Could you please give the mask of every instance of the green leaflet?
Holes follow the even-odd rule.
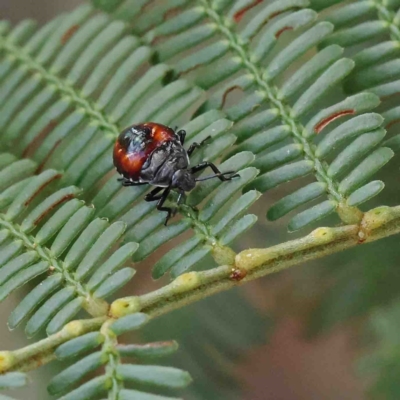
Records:
[[[134,390],[122,389],[120,393],[120,397],[118,397],[122,400],[133,400],[131,399],[140,400],[179,400],[181,399],[169,397],[151,394],[137,391],[138,390]]]
[[[97,396],[97,397],[102,395],[106,393],[112,384],[111,379],[105,376],[101,376],[92,379],[81,386],[62,397],[63,400],[83,400],[90,399]]]
[[[100,351],[87,356],[70,367],[62,371],[61,373],[54,377],[48,386],[48,390],[50,394],[60,394],[67,393],[69,389],[88,373],[98,368],[107,362],[107,358],[103,356]]]
[[[94,296],[101,299],[109,296],[127,284],[132,278],[136,272],[133,268],[124,268],[114,273],[111,277],[110,275],[97,289],[94,293]]]
[[[285,215],[289,212],[301,205],[306,203],[320,196],[325,193],[326,189],[325,185],[321,183],[312,183],[286,196],[273,205],[268,211],[267,215],[268,219],[273,221]]]
[[[8,321],[8,325],[10,329],[14,329],[19,323],[29,315],[30,315],[35,308],[39,304],[51,294],[60,284],[61,286],[62,278],[61,274],[56,274],[50,277],[49,277],[42,282],[42,284],[37,286],[29,293],[25,297],[14,310],[11,314]]]
[[[339,187],[339,189],[342,193],[346,194],[356,189],[370,177],[373,174],[389,161],[394,155],[393,151],[388,148],[379,148],[371,154],[362,162],[345,178],[344,178]]]
[[[348,201],[349,206],[356,206],[368,200],[373,197],[381,191],[384,187],[384,183],[381,181],[372,181],[356,190],[349,196]]]
[[[2,375],[0,378],[0,387],[1,389],[5,389],[19,387],[24,386],[27,382],[27,378],[26,374],[19,372],[12,372]]]
[[[151,385],[172,388],[178,388],[187,386],[191,381],[190,375],[186,372],[172,367],[160,367],[149,365],[120,365],[117,369],[118,375],[128,382],[148,384]]]
[[[83,298],[75,298],[62,307],[54,316],[50,321],[47,326],[46,331],[48,335],[54,334],[63,328],[66,324],[68,322],[73,319],[74,316],[81,310],[83,303]]]
[[[74,297],[74,290],[69,287],[60,290],[53,295],[42,305],[39,308],[28,321],[26,327],[25,332],[28,337],[32,337],[38,333],[54,316],[57,312],[61,308]]]
[[[332,201],[325,201],[304,211],[296,215],[290,222],[288,227],[289,231],[295,231],[300,229],[332,213],[336,208],[336,203]]]
[[[62,359],[74,357],[78,355],[83,352],[94,349],[101,344],[104,340],[104,336],[98,332],[92,332],[79,337],[78,337],[67,342],[58,347],[55,353],[58,359]]]
[[[144,345],[134,345],[136,344],[128,345],[120,345],[116,347],[121,356],[128,357],[132,357],[142,359],[148,359],[161,357],[172,354],[178,350],[178,343],[174,341],[164,342],[156,342],[148,343]]]
[[[110,328],[115,335],[119,335],[129,331],[139,329],[142,325],[146,323],[149,319],[147,315],[142,313],[134,313],[136,314],[129,315],[121,318],[112,324]]]

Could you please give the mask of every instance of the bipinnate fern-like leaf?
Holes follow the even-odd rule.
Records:
[[[112,169],[111,148],[116,137],[125,125],[148,120],[174,125],[188,108],[202,97],[202,91],[185,80],[170,80],[171,68],[164,64],[148,65],[153,53],[151,47],[141,46],[137,37],[126,35],[127,27],[120,21],[112,21],[107,15],[95,13],[91,7],[84,5],[64,17],[58,18],[33,34],[34,28],[31,23],[24,22],[8,33],[5,25],[0,45],[6,56],[2,62],[3,68],[0,77],[0,91],[4,98],[1,121],[4,143],[18,156],[29,155],[43,168],[49,167],[64,171],[59,185],[76,185],[84,189],[83,196],[97,207],[97,216],[125,222],[127,226],[126,238],[142,244],[134,260],[140,260],[167,241],[191,227],[198,233],[197,254],[184,268],[176,268],[181,272],[198,261],[220,242],[226,245],[255,222],[255,216],[243,216],[243,212],[252,202],[247,205],[222,223],[212,234],[206,224],[224,204],[254,178],[257,172],[254,168],[241,172],[241,178],[229,185],[228,195],[217,203],[198,219],[196,213],[187,208],[181,221],[166,228],[162,227],[165,216],[155,210],[154,204],[143,202],[142,196],[146,188],[121,188],[114,175],[108,177]],[[187,145],[210,138],[204,152],[199,151],[193,162],[217,159],[233,145],[237,138],[228,131],[232,124],[222,112],[211,110],[181,127],[187,130]],[[221,168],[239,170],[248,166],[254,158],[250,152],[244,152],[227,161]],[[188,199],[193,207],[197,205],[220,184],[216,182],[206,185]],[[225,223],[236,224],[228,237],[223,231]],[[105,184],[96,186],[102,179]]]
[[[351,94],[365,90],[375,94],[384,102],[382,115],[385,119],[384,125],[388,129],[398,122],[400,118],[400,110],[398,106],[394,106],[389,101],[392,96],[398,94],[400,88],[399,59],[400,53],[398,42],[400,38],[400,31],[399,27],[400,17],[398,10],[400,4],[397,0],[371,2],[363,1],[340,5],[326,11],[327,15],[325,19],[335,24],[335,30],[321,45],[326,46],[334,43],[349,49],[355,53],[352,57],[355,62],[355,67],[346,80],[344,86],[345,90]],[[398,152],[400,142],[400,136],[396,135],[386,141],[385,145]],[[336,2],[327,1],[322,3],[317,1],[312,5],[316,9],[327,8]],[[363,49],[359,50],[361,44]]]
[[[92,332],[69,341],[60,346],[56,351],[56,356],[62,360],[80,356],[79,360],[54,377],[48,386],[49,393],[57,396],[62,395],[61,399],[88,400],[109,394],[108,398],[117,399],[154,400],[173,399],[162,395],[146,393],[151,388],[158,390],[165,388],[172,389],[184,387],[191,382],[190,376],[187,372],[171,367],[152,365],[155,359],[174,353],[178,347],[177,343],[173,341],[165,342],[153,342],[142,345],[134,344],[127,345],[119,343],[118,336],[130,331],[138,329],[148,321],[148,317],[140,312],[122,318],[110,324],[106,322],[100,331]],[[80,386],[76,386],[85,376],[102,367],[105,372]],[[132,359],[142,361],[140,365],[132,363]],[[145,391],[137,390],[139,385],[145,387]],[[122,359],[128,361],[122,363]],[[89,356],[84,354],[90,352]]]
[[[342,50],[331,37],[334,26],[328,22],[317,22],[315,11],[306,8],[310,3],[305,0],[289,0],[269,2],[200,0],[193,3],[182,1],[153,9],[146,0],[133,7],[132,13],[122,13],[133,5],[131,0],[114,2],[114,8],[108,5],[108,11],[117,18],[127,20],[131,25],[133,32],[149,43],[155,45],[157,60],[168,63],[180,75],[195,70],[189,75],[199,86],[213,92],[197,113],[223,107],[230,90],[239,89],[244,92],[244,98],[225,112],[235,124],[232,131],[237,137],[237,147],[230,152],[250,150],[256,154],[255,166],[260,170],[260,176],[244,188],[264,192],[286,182],[309,175],[314,174],[316,181],[287,196],[272,207],[267,216],[274,221],[298,207],[324,196],[325,199],[296,215],[289,223],[289,230],[297,230],[335,211],[347,223],[357,222],[361,215],[355,207],[376,195],[384,188],[381,181],[370,182],[371,176],[393,157],[392,149],[379,147],[386,132],[381,128],[383,120],[379,115],[369,112],[379,104],[378,96],[366,93],[350,96],[330,105],[320,105],[331,89],[342,84],[354,68],[354,61],[342,57]],[[291,75],[285,75],[285,82],[280,86],[277,82],[287,70],[312,48],[327,42],[332,44],[313,56]],[[279,39],[287,30],[300,32],[283,48],[279,48]],[[254,7],[256,11],[245,23],[240,23],[245,14]],[[135,23],[138,13],[144,16],[145,23]],[[203,46],[200,50],[187,54],[193,46]],[[339,117],[343,122],[339,126],[336,121]],[[170,10],[174,10],[174,15],[168,18]]]
[[[282,184],[311,175],[315,178],[274,204],[266,215],[273,221],[303,206],[289,223],[289,230],[298,230],[336,211],[345,224],[359,223],[363,213],[356,208],[379,193],[384,187],[383,181],[370,179],[400,148],[398,135],[383,143],[386,128],[399,120],[398,106],[385,111],[382,116],[373,112],[383,98],[398,92],[398,0],[352,2],[327,13],[327,21],[321,21],[314,10],[337,4],[338,0],[280,0],[269,2],[250,0],[93,0],[94,7],[85,4],[38,29],[33,21],[23,21],[14,28],[0,21],[0,208],[0,302],[14,290],[41,276],[9,317],[11,330],[24,321],[29,338],[44,330],[49,334],[59,332],[81,309],[93,316],[107,316],[107,298],[132,278],[131,260],[140,262],[171,239],[190,229],[194,235],[160,258],[152,270],[156,279],[169,271],[173,278],[194,267],[210,253],[218,265],[234,264],[235,253],[227,246],[256,222],[256,216],[245,213],[261,194]],[[172,399],[158,390],[182,387],[190,383],[190,376],[182,370],[154,365],[150,360],[177,350],[177,342],[154,342],[143,345],[121,344],[119,335],[141,327],[149,318],[143,314],[133,314],[115,321],[110,319],[99,329],[61,344],[55,353],[59,359],[79,359],[52,380],[48,392],[66,399],[87,399],[105,396],[114,399]],[[237,170],[240,177],[225,184],[213,179],[199,184],[179,208],[179,218],[164,228],[165,215],[141,199],[147,188],[122,188],[113,172],[111,150],[116,137],[125,126],[150,120],[187,130],[186,146],[210,138],[191,160],[193,165],[203,160],[220,161],[221,171]],[[228,323],[218,325],[230,340],[214,345],[236,358],[242,336]],[[343,57],[343,48],[383,38],[379,43],[355,55],[354,60]],[[0,387],[17,386],[26,379],[23,373],[1,375]],[[233,103],[229,95],[234,89],[243,92],[240,100]],[[333,89],[344,86],[347,96],[337,93],[330,98]],[[103,373],[82,383],[88,375],[101,369]],[[132,358],[149,363],[136,365]],[[94,10],[97,6],[111,15]]]
[[[62,178],[62,174],[54,170],[46,170],[36,175],[31,175],[37,166],[33,161],[25,160],[18,161],[11,154],[1,153],[0,185],[3,189],[0,198],[1,212],[0,223],[1,227],[0,286],[0,300],[3,300],[13,291],[39,275],[48,274],[36,287],[32,289],[11,314],[8,325],[12,330],[23,320],[29,317],[26,326],[27,336],[33,336],[45,327],[50,334],[58,331],[84,307],[91,315],[100,315],[107,311],[107,303],[103,300],[131,279],[135,271],[129,267],[121,268],[129,262],[138,245],[134,243],[127,243],[110,255],[110,251],[119,241],[126,228],[125,224],[121,221],[110,224],[106,219],[94,218],[94,208],[85,206],[84,202],[75,198],[81,192],[75,185],[59,189],[53,184]]]
[[[145,68],[152,52],[150,48],[141,46],[137,38],[124,35],[126,28],[122,22],[113,22],[105,15],[95,14],[90,6],[82,6],[63,18],[51,22],[33,35],[31,26],[29,41],[26,35],[18,41],[13,31],[2,37],[1,48],[13,61],[5,57],[1,85],[1,94],[7,101],[2,104],[2,140],[9,146],[17,142],[15,151],[20,155],[32,152],[32,158],[43,166],[48,165],[65,171],[63,182],[77,184],[84,188],[90,187],[112,169],[110,158],[110,149],[118,133],[128,124],[152,119],[166,123],[174,120],[199,98],[201,91],[184,81],[174,81],[162,88],[162,83],[170,69],[161,64],[149,69],[139,80],[138,71]],[[26,106],[26,101],[30,102],[29,111]],[[18,25],[15,30],[22,30]]]

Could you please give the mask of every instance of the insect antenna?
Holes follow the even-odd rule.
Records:
[[[219,178],[219,175],[211,175],[213,176],[209,176],[195,179],[196,182],[204,181],[214,178]]]

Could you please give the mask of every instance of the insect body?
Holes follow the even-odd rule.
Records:
[[[186,134],[184,130],[176,132],[172,128],[156,123],[148,122],[126,128],[119,136],[114,147],[113,160],[118,173],[122,175],[121,181],[123,186],[152,185],[157,187],[145,196],[145,201],[153,201],[158,200],[157,209],[168,213],[165,223],[166,225],[171,216],[175,215],[177,209],[163,206],[171,190],[176,190],[179,194],[177,204],[181,204],[185,192],[190,191],[196,186],[196,182],[216,177],[223,181],[230,180],[238,175],[232,171],[221,173],[213,163],[203,162],[193,167],[189,167],[189,158],[195,149],[203,144],[193,143],[186,151],[183,146]],[[215,174],[204,178],[196,178],[195,174],[209,166]]]

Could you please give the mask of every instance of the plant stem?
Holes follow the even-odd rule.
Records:
[[[117,367],[121,362],[121,360],[116,347],[118,345],[118,341],[116,335],[109,331],[110,324],[115,320],[109,319],[101,326],[101,331],[105,338],[105,340],[102,346],[102,352],[108,354],[108,360],[105,371],[107,376],[109,377],[112,383],[112,386],[109,392],[108,400],[118,400],[120,390],[123,389],[123,385],[122,380],[118,379],[117,372]]]
[[[54,349],[63,343],[73,338],[92,331],[98,330],[108,317],[98,317],[93,319],[73,321],[64,326],[64,328],[59,332],[37,342],[18,350],[12,351],[4,351],[0,352],[0,372],[15,371],[26,371],[45,364],[55,358],[53,356]]]
[[[60,332],[27,347],[14,351],[0,352],[0,372],[6,372],[12,370],[24,371],[35,368],[48,362],[53,359],[52,352],[57,346],[73,338],[94,330],[98,330],[105,321],[139,311],[146,313],[152,317],[156,317],[219,292],[223,291],[269,274],[275,273],[296,265],[347,249],[362,244],[400,233],[400,206],[392,207],[380,207],[365,213],[361,225],[350,225],[332,228],[318,228],[305,237],[267,248],[246,250],[236,255],[235,265],[225,265],[206,271],[185,273],[164,287],[149,293],[139,296],[128,297],[116,300],[110,307],[110,317],[102,317],[80,321],[73,321],[66,325]]]
[[[350,225],[334,228],[318,228],[307,236],[264,249],[251,249],[243,251],[236,256],[235,266],[222,266],[206,271],[188,273],[197,275],[197,283],[188,290],[184,290],[180,293],[176,293],[176,282],[187,274],[182,275],[170,284],[160,289],[138,297],[141,312],[147,313],[153,317],[161,315],[214,294],[267,275],[278,272],[293,266],[331,254],[365,243],[374,241],[400,232],[400,207],[381,207],[366,213],[361,225]],[[244,277],[239,280],[231,278],[235,269],[243,270]]]

